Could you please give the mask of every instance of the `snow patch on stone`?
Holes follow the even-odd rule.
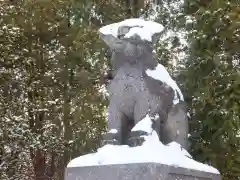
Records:
[[[111,133],[115,134],[119,131],[116,129],[112,129],[108,132]]]
[[[147,69],[146,72],[147,75],[157,80],[159,80],[168,85],[174,90],[175,94],[173,102],[174,104],[178,104],[180,100],[183,101],[184,101],[184,98],[182,93],[176,82],[173,80],[164,66],[160,64],[158,64],[155,68],[154,70]],[[178,99],[178,94],[181,97],[179,98]]]
[[[152,121],[149,115],[148,115],[140,121],[133,127],[131,131],[143,131],[149,133],[147,134],[151,134],[153,132],[152,125]]]

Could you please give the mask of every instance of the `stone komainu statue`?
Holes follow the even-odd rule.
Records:
[[[132,127],[141,120],[149,113],[149,116],[154,118],[154,128],[157,132],[161,141],[165,144],[174,141],[178,142],[185,148],[187,148],[188,122],[186,113],[187,109],[183,101],[175,105],[173,104],[174,92],[172,88],[166,84],[147,75],[146,70],[154,70],[158,63],[153,52],[153,46],[155,42],[144,41],[137,35],[127,39],[123,36],[129,31],[130,27],[123,26],[118,28],[118,38],[111,35],[105,35],[101,34],[101,37],[110,48],[112,72],[112,79],[109,84],[108,89],[110,101],[108,113],[108,133],[104,137],[104,144],[108,143],[113,144],[127,144],[135,146],[142,143],[140,135],[146,135],[146,132],[142,131],[137,131],[131,132]],[[157,36],[152,38],[157,40]]]

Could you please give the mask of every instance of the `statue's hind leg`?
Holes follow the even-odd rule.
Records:
[[[186,109],[183,102],[182,102],[178,104],[173,106],[170,112],[169,112],[167,121],[165,123],[161,124],[161,141],[165,144],[167,144],[173,141],[174,141],[180,144],[183,148],[188,149],[188,139],[187,141],[189,129],[188,124],[188,120],[187,116]]]

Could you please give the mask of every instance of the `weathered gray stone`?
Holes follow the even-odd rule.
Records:
[[[110,165],[95,166],[85,167],[75,167],[67,168],[65,172],[65,180],[221,180],[221,176],[217,174],[182,168],[165,165],[156,163],[138,163],[134,164]]]

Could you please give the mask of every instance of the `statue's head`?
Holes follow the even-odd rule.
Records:
[[[111,58],[112,63],[114,61],[118,64],[117,67],[118,68],[124,63],[132,63],[152,61],[153,53],[153,49],[156,43],[163,28],[160,24],[154,22],[146,21],[139,19],[129,19],[119,23],[115,23],[110,25],[105,26],[99,30],[101,37],[108,47],[108,54]],[[153,27],[158,28],[158,30],[153,31],[154,28],[150,28],[153,23]],[[121,61],[120,63],[115,61]]]
[[[124,39],[129,40],[133,43],[139,43],[139,41],[147,42],[153,47],[156,43],[158,40],[163,29],[163,27],[161,24],[151,21],[146,21],[142,19],[134,18],[130,19],[127,19],[123,21],[104,26],[103,27],[99,29],[99,32],[103,41],[106,43],[109,48],[112,48],[116,41]]]

